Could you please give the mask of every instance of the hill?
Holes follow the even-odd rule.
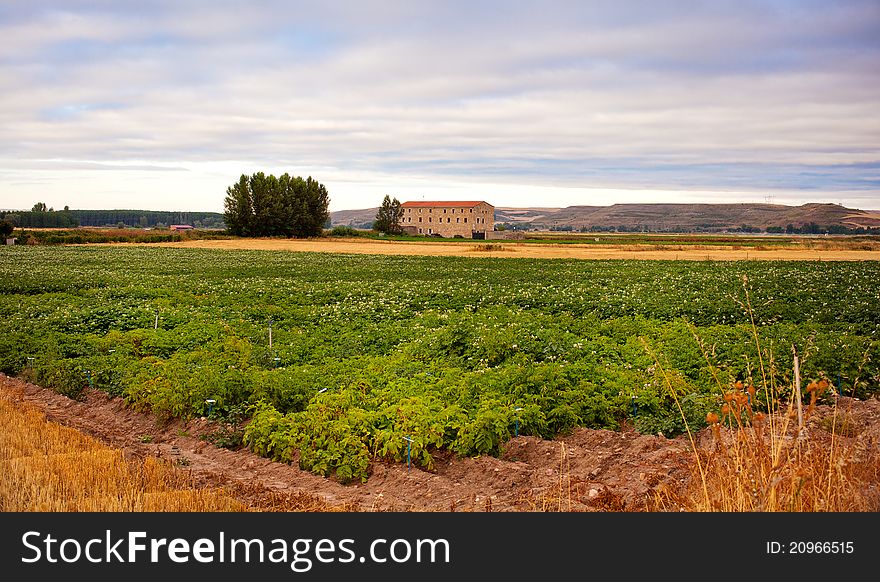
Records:
[[[617,204],[610,206],[574,206],[556,210],[542,209],[537,212],[526,212],[534,209],[496,208],[496,221],[513,225],[528,224],[531,228],[568,230],[611,229],[627,231],[671,231],[676,232],[745,230],[750,231],[765,231],[769,229],[803,229],[813,224],[821,228],[837,227],[851,229],[880,227],[880,214],[847,208],[839,205],[814,203],[797,206],[746,203],[742,204]]]
[[[331,226],[351,226],[357,228],[370,228],[379,209],[377,206],[373,208],[335,211],[330,213]]]
[[[839,231],[880,228],[880,212],[847,208],[836,204],[814,203],[797,206],[774,204],[662,204],[617,204],[609,206],[572,206],[563,208],[535,207],[522,208],[498,206],[495,212],[495,223],[514,229],[543,230],[601,230],[667,232],[775,231],[808,232]],[[331,224],[368,228],[375,216],[377,208],[355,210],[344,210],[331,213]]]

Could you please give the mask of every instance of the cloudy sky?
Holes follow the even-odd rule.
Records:
[[[257,172],[311,176],[328,186],[332,210],[376,207],[385,194],[402,199],[484,199],[498,206],[558,206],[628,202],[827,202],[880,210],[880,3],[876,1],[748,0],[728,1],[352,1],[39,1],[0,0],[0,208],[29,208],[39,200],[57,208],[121,208],[222,211],[226,188],[242,174]]]

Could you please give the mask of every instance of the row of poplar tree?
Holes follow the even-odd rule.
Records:
[[[329,218],[329,197],[326,187],[312,178],[292,177],[286,173],[279,177],[258,172],[249,176],[242,174],[237,183],[228,188],[224,204],[224,219],[228,232],[233,235],[257,237],[268,236],[306,237],[320,236]]]

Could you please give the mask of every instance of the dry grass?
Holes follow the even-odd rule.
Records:
[[[857,241],[850,240],[844,241],[832,239],[828,240],[818,239],[808,239],[803,244],[803,248],[822,250],[838,250],[861,251],[880,251],[880,241],[868,240]]]
[[[694,469],[691,488],[683,493],[675,494],[665,491],[658,494],[656,510],[742,512],[872,512],[880,510],[876,485],[880,479],[880,451],[863,440],[838,435],[832,425],[832,432],[798,430],[796,414],[777,414],[776,422],[769,422],[766,415],[755,413],[750,424],[736,423],[732,429],[717,422],[712,424],[713,448],[699,451],[703,472]],[[836,409],[832,418],[839,417]]]
[[[507,242],[503,244],[495,243],[502,249],[480,250],[478,255],[489,257],[546,258],[598,260],[616,259],[717,261],[715,260],[805,260],[809,261],[866,260],[880,260],[880,249],[824,248],[743,248],[736,250],[729,247],[713,247],[700,245],[658,249],[658,245],[624,244],[561,244],[515,243]],[[227,240],[196,240],[171,243],[151,243],[155,246],[191,248],[265,250],[282,250],[296,252],[317,252],[359,254],[380,254],[422,256],[475,256],[475,246],[439,240],[422,242],[342,239],[231,239]],[[120,245],[131,243],[114,243]]]
[[[111,448],[73,429],[47,421],[44,414],[12,392],[4,391],[0,393],[0,512],[29,511],[88,512],[121,511],[125,512],[144,511],[197,512],[208,511],[247,511],[248,507],[222,490],[195,487],[188,473],[161,460],[149,457],[141,461],[128,461],[121,450]]]
[[[501,244],[495,243],[485,243],[483,244],[479,244],[472,247],[472,251],[481,252],[487,252],[500,251],[513,250],[508,248]]]

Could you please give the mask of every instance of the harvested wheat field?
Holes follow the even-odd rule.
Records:
[[[128,459],[122,450],[110,447],[76,430],[46,420],[45,412],[23,400],[23,391],[0,390],[0,511],[245,511],[249,508],[220,489],[195,487],[188,472],[167,462],[151,456],[141,459]]]
[[[601,260],[616,259],[713,261],[746,260],[854,261],[859,260],[880,260],[880,249],[816,248],[733,248],[721,246],[681,246],[624,244],[620,245],[532,243],[498,241],[480,242],[425,242],[336,239],[307,240],[262,238],[258,239],[199,240],[154,244],[158,246],[189,248],[253,250],[282,250],[294,252],[318,252],[348,254],[410,255],[433,256],[474,256],[540,259],[585,259]]]

